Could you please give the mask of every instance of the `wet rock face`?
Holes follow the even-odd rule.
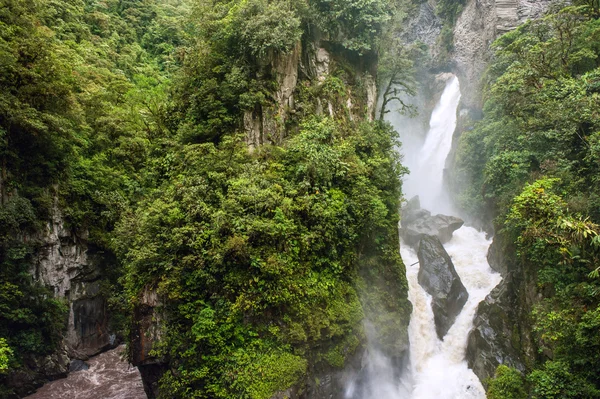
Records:
[[[517,324],[513,318],[517,304],[510,300],[511,296],[509,292],[511,283],[505,279],[479,304],[474,322],[474,326],[469,334],[466,357],[469,366],[482,381],[493,376],[498,365],[503,364],[524,371],[525,367],[520,358],[519,352],[522,348]]]
[[[504,364],[522,371],[531,368],[536,360],[540,360],[540,353],[532,327],[531,313],[536,304],[542,300],[537,288],[537,277],[534,270],[522,267],[521,263],[514,257],[515,249],[509,237],[499,234],[494,237],[494,241],[488,254],[488,261],[491,267],[503,275],[503,280],[479,305],[475,316],[473,330],[469,333],[466,357],[469,366],[482,382],[493,376],[498,365]]]
[[[453,232],[460,228],[465,222],[461,219],[453,216],[441,215],[436,215],[432,216],[430,212],[421,208],[418,197],[413,197],[402,210],[401,226],[400,233],[405,243],[415,248],[418,246],[422,238],[428,236],[435,236],[443,243],[448,242],[452,237]]]
[[[161,340],[161,324],[163,320],[162,314],[159,310],[161,303],[160,299],[156,290],[150,287],[146,287],[142,293],[139,301],[134,310],[133,324],[130,334],[130,356],[132,364],[138,367],[142,378],[144,389],[148,398],[152,399],[157,397],[159,393],[159,380],[167,369],[167,367],[161,359],[155,357],[150,354],[153,346]]]
[[[450,258],[439,239],[434,236],[425,236],[420,241],[419,248],[417,253],[420,265],[418,276],[418,282],[432,297],[432,305],[437,336],[441,339],[445,336],[468,299],[468,294],[458,275]]]
[[[6,378],[7,386],[13,389],[21,396],[30,393],[36,388],[49,381],[66,376],[72,359],[86,360],[90,357],[99,353],[115,344],[115,337],[109,330],[109,318],[106,299],[101,289],[104,273],[113,263],[111,258],[88,243],[87,231],[77,231],[67,227],[57,202],[52,210],[52,215],[44,230],[28,238],[40,243],[40,247],[32,264],[29,272],[34,279],[52,290],[55,297],[65,300],[70,308],[64,338],[55,352],[46,356],[29,356],[23,359],[23,367],[10,373]]]
[[[529,19],[539,18],[549,6],[552,0],[467,0],[462,13],[458,18],[454,30],[454,51],[452,62],[459,77],[463,95],[461,99],[464,107],[478,109],[482,107],[481,86],[482,82],[481,77],[487,66],[491,55],[490,46],[497,37],[519,26]]]
[[[100,290],[101,279],[104,274],[104,269],[110,268],[110,258],[87,243],[87,231],[75,231],[66,227],[61,212],[57,205],[53,209],[52,218],[48,223],[46,229],[38,238],[42,243],[37,259],[30,272],[35,279],[53,290],[55,297],[66,299],[69,305],[69,315],[65,342],[69,357],[85,360],[89,357],[95,355],[111,346],[106,299]]]
[[[9,374],[6,379],[6,385],[14,390],[18,397],[23,397],[33,392],[38,387],[47,381],[66,377],[69,370],[70,359],[67,355],[66,349],[63,347],[51,355],[35,357],[36,356],[29,356],[23,359],[24,366]]]

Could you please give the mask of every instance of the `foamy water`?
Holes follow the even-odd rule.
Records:
[[[452,77],[447,83],[443,93],[431,116],[430,127],[422,147],[417,149],[418,157],[414,158],[405,157],[411,162],[407,165],[411,171],[404,181],[403,190],[406,197],[410,198],[415,195],[419,195],[422,207],[429,210],[433,213],[453,214],[453,210],[448,196],[443,187],[443,177],[446,159],[452,145],[452,140],[457,120],[456,112],[461,96],[458,78]],[[398,127],[402,137],[411,132],[401,132],[401,127]],[[404,148],[408,151],[414,151],[415,149]]]
[[[462,282],[469,294],[469,298],[445,337],[441,341],[437,336],[431,304],[432,299],[418,283],[419,261],[414,250],[407,245],[401,244],[401,255],[406,266],[409,289],[408,297],[413,306],[409,329],[410,351],[410,363],[407,370],[388,370],[393,367],[385,355],[370,347],[367,362],[368,371],[367,380],[368,389],[358,395],[353,392],[346,397],[361,399],[485,399],[485,392],[478,378],[468,367],[465,356],[468,335],[472,327],[477,306],[501,280],[500,276],[492,271],[487,262],[487,252],[491,243],[484,234],[471,227],[464,226],[454,233],[452,240],[444,245]],[[454,77],[447,82],[443,93],[431,116],[430,128],[422,144],[414,148],[404,147],[406,165],[411,170],[403,185],[407,199],[419,194],[422,207],[436,213],[453,214],[453,208],[443,185],[443,178],[446,159],[450,150],[457,119],[456,115],[460,97],[460,89],[458,79]],[[395,127],[403,138],[412,132],[403,131],[404,122],[396,120]],[[403,142],[419,143],[419,140],[411,138]]]
[[[463,227],[454,233],[453,239],[444,245],[463,284],[469,293],[469,297],[458,317],[442,341],[437,338],[431,305],[431,296],[426,293],[417,281],[419,264],[407,267],[407,277],[409,281],[409,299],[414,307],[409,328],[411,358],[410,375],[405,376],[413,386],[412,392],[408,397],[415,399],[476,399],[485,399],[485,392],[479,380],[465,362],[465,354],[468,334],[472,326],[475,313],[478,305],[485,297],[501,280],[500,275],[492,271],[487,262],[486,255],[491,241],[485,238],[485,234],[470,227]],[[409,265],[418,261],[415,251],[403,244],[401,252],[404,262]]]
[[[142,383],[140,374],[137,368],[130,365],[120,358],[125,346],[121,346],[90,359],[87,363],[90,365],[89,369],[70,373],[67,378],[54,381],[44,385],[35,393],[25,399],[147,399]]]

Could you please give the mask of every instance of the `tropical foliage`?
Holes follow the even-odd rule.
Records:
[[[115,309],[131,316],[145,289],[157,289],[163,305],[162,340],[152,354],[166,363],[167,371],[160,382],[163,397],[266,398],[305,379],[313,367],[341,367],[365,339],[362,324],[366,311],[388,323],[375,339],[392,350],[402,350],[407,337],[393,332],[405,329],[409,312],[403,266],[398,252],[397,229],[401,174],[395,133],[384,122],[366,122],[367,111],[347,111],[351,99],[361,109],[360,96],[366,93],[364,65],[376,65],[380,37],[398,4],[385,0],[290,1],[286,0],[105,0],[3,0],[0,11],[0,373],[20,367],[28,356],[48,355],[58,347],[64,332],[67,305],[31,277],[50,217],[62,217],[73,232],[89,232],[89,242],[119,259],[106,278]],[[243,113],[276,103],[277,75],[268,67],[273,60],[310,46],[321,39],[333,55],[328,76],[321,82],[302,75],[296,94],[298,112],[291,117],[280,140],[250,153],[243,138]],[[326,116],[317,111],[321,99],[335,111]]]
[[[532,319],[540,353],[535,369],[527,377],[526,386],[531,396],[536,398],[599,397],[600,381],[595,371],[600,365],[598,347],[600,332],[597,327],[600,292],[598,269],[600,258],[599,167],[598,148],[600,97],[598,86],[600,74],[600,19],[594,4],[556,6],[544,18],[529,22],[494,42],[495,57],[488,74],[484,118],[462,135],[457,153],[456,186],[463,189],[456,193],[464,209],[476,214],[493,214],[500,234],[516,244],[518,262],[537,283],[537,289],[544,297],[533,309]],[[490,386],[498,391],[509,374],[505,369]]]

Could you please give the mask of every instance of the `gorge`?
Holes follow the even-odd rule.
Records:
[[[366,0],[73,0],[5,1],[0,16],[0,398],[102,397],[299,399],[542,398],[600,398],[600,279],[599,192],[600,160],[600,8],[597,1],[461,0],[414,1]]]

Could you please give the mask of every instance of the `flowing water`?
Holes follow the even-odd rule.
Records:
[[[45,385],[35,393],[25,399],[146,399],[147,397],[144,391],[140,374],[137,368],[120,359],[125,346],[121,346],[90,359],[87,363],[89,364],[89,369],[70,373],[67,378],[54,381]]]
[[[401,254],[407,269],[407,277],[409,285],[409,299],[414,306],[409,327],[410,351],[410,363],[401,376],[388,370],[391,366],[385,355],[371,349],[367,363],[368,391],[359,399],[485,399],[485,392],[479,380],[468,367],[465,358],[467,339],[478,304],[501,280],[500,276],[492,271],[487,262],[486,256],[491,240],[487,239],[485,234],[471,227],[465,226],[455,232],[451,241],[444,245],[454,264],[456,270],[469,294],[469,298],[453,325],[442,341],[437,337],[431,305],[431,296],[424,291],[417,281],[419,267],[416,252],[407,245],[402,245]],[[429,131],[421,143],[413,138],[403,142],[420,143],[404,148],[404,162],[411,172],[403,184],[407,199],[419,194],[422,207],[436,213],[453,214],[452,207],[443,186],[443,176],[446,159],[451,147],[453,133],[455,129],[457,108],[460,100],[460,89],[458,79],[454,76],[447,83],[439,102],[432,113]],[[407,125],[400,120],[393,123],[402,137],[410,133],[401,128]],[[353,398],[357,395],[346,395]]]
[[[410,349],[410,365],[400,370],[381,352],[371,348],[366,367],[366,384],[359,389],[350,382],[345,396],[357,399],[485,399],[485,393],[478,379],[468,367],[465,358],[467,338],[477,306],[500,280],[500,276],[492,272],[486,260],[487,251],[491,241],[486,238],[485,234],[470,227],[462,227],[445,246],[464,285],[469,293],[469,298],[455,322],[442,341],[436,335],[430,297],[417,282],[418,265],[416,253],[408,246],[402,245],[402,256],[407,268],[407,277],[409,284],[409,298],[414,307],[409,327]],[[404,184],[405,196],[419,195],[423,207],[435,213],[453,213],[443,186],[443,173],[445,162],[451,146],[460,94],[458,79],[452,78],[448,82],[439,102],[432,114],[429,131],[424,141],[413,148],[405,148],[405,163],[412,171]],[[67,378],[49,383],[26,399],[146,399],[138,370],[120,359],[122,347],[97,356],[89,361],[90,369],[71,373]],[[406,123],[395,123],[397,131],[403,136],[410,133],[401,130]],[[419,140],[404,140],[404,142],[419,143]]]

